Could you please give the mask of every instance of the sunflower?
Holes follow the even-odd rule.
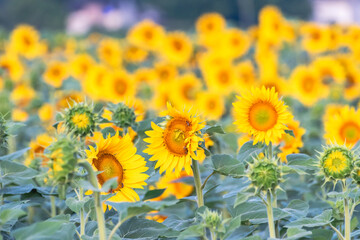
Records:
[[[346,32],[344,37],[345,39],[344,41],[346,46],[349,48],[353,51],[358,49],[358,43],[360,39],[360,27],[356,25],[351,25],[347,27]]]
[[[129,43],[138,47],[143,48],[149,50],[156,50],[161,46],[162,46],[164,38],[165,38],[165,32],[162,26],[159,25],[150,20],[142,20],[144,21],[140,22],[136,25],[130,29],[127,35],[127,39]]]
[[[238,29],[232,28],[234,29],[229,29],[222,33],[222,40],[220,45],[220,49],[217,49],[217,51],[221,51],[221,53],[228,57],[232,59],[241,57],[242,56],[247,52],[250,46],[250,39],[245,32],[242,31]]]
[[[48,122],[53,119],[55,110],[54,111],[54,107],[51,104],[47,103],[45,103],[40,107],[38,111],[38,115],[41,121],[44,122]]]
[[[344,106],[339,104],[327,104],[325,108],[325,111],[323,117],[323,122],[325,122],[332,118],[336,115],[340,114],[341,110]]]
[[[109,73],[105,79],[105,87],[107,98],[108,99],[114,103],[117,103],[121,101],[131,99],[135,97],[136,91],[136,90],[133,78],[127,72],[120,70],[116,70],[110,73]]]
[[[264,40],[271,40],[275,45],[279,45],[282,42],[284,33],[284,25],[285,21],[279,9],[273,6],[268,6],[263,8],[262,8],[259,14],[259,38],[263,39]]]
[[[13,108],[12,115],[12,120],[16,122],[24,122],[28,120],[29,116],[29,114],[25,111],[24,110],[19,108],[15,108],[14,110]]]
[[[312,65],[317,72],[319,73],[321,78],[326,82],[329,78],[336,82],[337,83],[343,83],[345,80],[345,74],[343,66],[333,57],[327,56],[325,57],[320,57],[313,61]]]
[[[11,34],[10,39],[10,48],[16,52],[17,53],[24,56],[25,57],[31,59],[38,56],[41,52],[40,50],[40,46],[39,42],[40,38],[39,34],[32,26],[26,25],[20,25],[14,29]]]
[[[145,50],[139,47],[132,45],[128,45],[130,46],[125,47],[123,55],[125,60],[130,63],[140,63],[144,61],[145,61],[148,56],[148,52]]]
[[[73,103],[83,102],[84,100],[84,96],[80,92],[74,91],[66,92],[58,91],[56,92],[58,96],[57,95],[56,109],[61,111],[62,110],[66,108],[71,107],[75,104]]]
[[[122,51],[120,45],[120,43],[116,40],[112,38],[104,38],[99,44],[97,51],[99,58],[102,62],[112,67],[117,68],[121,66],[122,60],[121,55],[122,57]]]
[[[185,33],[181,32],[171,32],[173,33],[168,33],[164,41],[163,45],[161,49],[162,53],[167,60],[171,63],[175,64],[176,65],[183,65],[189,61],[192,55],[193,51],[193,47],[191,41],[186,35]]]
[[[171,89],[175,86],[174,80],[171,81],[167,82],[157,85],[155,88],[154,94],[152,98],[152,102],[151,106],[154,110],[159,111],[161,111],[165,109],[167,105],[168,102],[172,104],[172,93],[168,90]]]
[[[61,87],[63,82],[68,76],[67,66],[65,63],[58,61],[54,61],[49,63],[45,72],[43,76],[46,83],[56,88],[57,88]]]
[[[157,75],[157,79],[162,83],[167,82],[169,82],[174,79],[178,76],[178,71],[176,67],[174,65],[164,61],[165,62],[159,62],[155,63],[154,68]]]
[[[201,109],[202,113],[203,116],[209,119],[214,120],[219,120],[224,113],[225,111],[225,102],[223,98],[220,94],[215,91],[206,91],[199,93],[196,99],[196,103],[195,105],[197,109]]]
[[[94,59],[89,55],[84,53],[83,54],[79,54],[75,56],[71,59],[69,67],[71,68],[71,73],[73,77],[79,80],[83,80],[90,69],[95,63]]]
[[[346,146],[350,147],[354,145],[360,138],[360,124],[358,120],[360,117],[360,111],[346,105],[340,109],[340,113],[335,115],[324,122],[324,126],[325,132],[324,137],[328,143],[346,144]]]
[[[239,101],[233,103],[235,114],[235,123],[241,132],[247,133],[254,136],[254,145],[258,142],[264,142],[268,145],[270,141],[277,142],[288,128],[285,126],[294,118],[283,101],[278,99],[278,93],[275,92],[275,88],[267,89],[265,87],[259,88],[252,88],[248,93],[244,94],[240,97],[238,97]]]
[[[82,82],[84,92],[92,98],[92,99],[97,100],[103,99],[107,97],[108,95],[109,94],[105,94],[104,89],[105,91],[105,86],[108,73],[108,69],[105,66],[101,65],[94,65],[88,72],[85,78],[85,82]]]
[[[300,126],[300,122],[293,119],[293,120],[289,121],[287,125],[288,129],[293,131],[294,137],[287,133],[284,133],[280,141],[284,143],[283,144],[280,148],[281,151],[278,155],[282,161],[283,162],[287,162],[286,157],[288,155],[294,153],[298,153],[300,148],[304,146],[303,145],[302,137],[305,133],[305,129],[301,127]]]
[[[344,41],[343,40],[343,35],[341,31],[342,30],[340,26],[336,25],[333,25],[328,27],[329,41],[329,50],[330,50],[334,51],[338,49]]]
[[[179,199],[189,196],[193,191],[194,187],[190,184],[185,183],[181,181],[183,179],[188,177],[192,177],[192,175],[187,174],[183,169],[178,176],[173,175],[175,174],[166,174],[162,176],[156,184],[156,188],[159,189],[165,189],[165,190],[162,195],[157,198],[152,200],[162,200],[172,195]]]
[[[300,30],[303,35],[302,45],[304,49],[310,53],[314,54],[323,52],[327,50],[329,45],[330,39],[329,31],[327,31],[326,27],[320,26],[312,23],[308,23],[304,25],[303,25]]]
[[[4,69],[8,75],[11,80],[15,82],[19,82],[19,81],[23,75],[25,70],[23,64],[15,54],[6,54],[0,57],[0,68]]]
[[[196,30],[198,34],[198,40],[199,44],[205,46],[209,48],[216,47],[216,44],[220,37],[221,33],[225,30],[226,24],[226,22],[223,16],[217,13],[208,13],[201,16],[200,16],[196,22]]]
[[[36,95],[36,93],[34,89],[29,86],[28,86],[25,84],[18,84],[13,90],[11,93],[10,98],[13,102],[16,105],[22,107],[26,106],[33,100]]]
[[[157,162],[154,169],[160,168],[160,174],[164,172],[169,173],[175,171],[175,175],[178,176],[184,167],[187,174],[192,174],[191,165],[191,159],[197,160],[201,160],[205,158],[204,150],[199,146],[199,142],[204,141],[200,134],[200,131],[205,125],[201,123],[199,118],[189,111],[184,111],[182,112],[175,109],[169,104],[167,104],[168,110],[163,112],[161,115],[168,116],[168,120],[166,122],[165,128],[162,128],[152,122],[151,125],[153,130],[144,132],[150,137],[143,140],[149,144],[143,152],[153,156],[148,160]]]
[[[183,75],[178,77],[178,78],[175,82],[174,90],[172,94],[172,99],[174,103],[174,104],[177,108],[182,109],[183,107],[187,107],[187,108],[191,107],[194,103],[196,98],[196,96],[200,91],[202,87],[202,85],[201,80],[196,77],[193,73],[186,73]]]
[[[287,84],[288,84],[284,79],[279,76],[274,76],[272,77],[262,78],[259,83],[260,87],[263,86],[270,89],[274,87],[276,92],[281,96],[282,96],[286,95],[287,91]]]
[[[116,193],[116,195],[108,199],[108,201],[116,202],[127,201],[131,202],[140,200],[138,195],[134,190],[134,188],[138,188],[143,189],[143,186],[147,185],[145,181],[149,176],[143,172],[147,171],[146,162],[140,155],[136,154],[137,150],[128,134],[123,137],[120,137],[118,131],[112,138],[110,135],[106,138],[101,137],[101,139],[97,142],[95,148],[89,145],[89,150],[85,150],[89,163],[93,166],[94,170],[101,173],[97,175],[99,185],[102,186],[107,181],[113,178],[117,177],[117,187],[111,190],[112,193]],[[101,193],[105,195],[109,193]]]
[[[253,64],[251,63],[252,62],[248,60],[238,63],[235,67],[235,73],[240,90],[241,89],[249,89],[250,87],[254,86],[257,78],[256,77],[256,73]]]
[[[230,93],[235,91],[234,85],[236,84],[236,77],[235,73],[234,68],[232,65],[224,64],[216,67],[210,68],[206,71],[205,76],[205,80],[209,89],[215,90],[222,94],[226,95]]]
[[[150,68],[141,67],[136,70],[133,75],[134,77],[135,82],[138,84],[144,83],[148,84],[152,84],[157,79],[157,75],[154,69]]]
[[[45,157],[44,152],[45,148],[46,148],[51,145],[51,144],[54,140],[52,137],[45,133],[37,136],[36,139],[31,141],[29,145],[30,149],[24,163],[27,166],[31,166],[34,160],[37,158],[41,159],[40,165],[44,167],[45,166],[47,165],[49,158]]]

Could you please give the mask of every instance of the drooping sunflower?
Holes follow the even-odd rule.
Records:
[[[344,144],[349,147],[353,146],[356,142],[360,140],[360,124],[358,120],[360,117],[360,111],[352,107],[345,105],[340,110],[339,114],[336,114],[328,119],[324,122],[324,126],[325,132],[324,137],[328,143]]]
[[[104,38],[99,44],[97,51],[100,60],[111,67],[117,68],[121,66],[122,60],[122,51],[120,45],[120,43],[116,40],[112,38]]]
[[[31,59],[38,56],[41,52],[39,41],[40,41],[40,37],[38,32],[31,26],[27,25],[20,25],[14,29],[11,34],[10,39],[10,46],[9,46],[12,50],[25,57]]]
[[[133,45],[149,50],[158,50],[158,49],[162,44],[165,37],[165,32],[162,26],[159,25],[150,20],[143,20],[136,25],[130,29],[127,35],[127,40]]]
[[[178,31],[179,32],[174,32],[168,33],[164,41],[163,46],[161,49],[161,51],[164,56],[169,62],[174,64],[177,65],[183,65],[188,62],[192,55],[193,51],[193,47],[191,41],[186,35],[185,33]]]
[[[23,65],[19,58],[14,54],[6,54],[0,57],[0,68],[4,69],[12,81],[17,82],[20,80],[24,73],[24,69],[25,70]]]
[[[268,145],[270,141],[277,142],[288,128],[286,125],[292,120],[293,116],[283,101],[278,99],[278,93],[275,92],[275,88],[267,89],[265,87],[259,88],[253,88],[249,92],[238,97],[238,101],[233,103],[235,114],[235,124],[241,132],[248,133],[254,137],[254,145],[258,142],[264,142]]]
[[[291,86],[293,86],[292,93],[291,95],[295,96],[300,102],[307,106],[311,106],[316,103],[319,99],[327,97],[329,93],[329,88],[323,83],[321,78],[318,72],[313,69],[313,68],[300,65],[300,66],[296,67],[292,73],[290,79]]]
[[[281,141],[284,144],[280,146],[281,153],[278,154],[278,155],[282,161],[283,162],[287,162],[286,157],[288,155],[294,153],[298,153],[300,148],[304,146],[303,145],[302,137],[305,133],[305,129],[301,127],[300,126],[300,122],[294,119],[287,123],[287,125],[288,129],[293,131],[294,136],[293,136],[288,133],[283,134]]]
[[[203,116],[212,120],[219,120],[224,113],[225,111],[225,102],[222,96],[215,91],[205,91],[198,94],[196,100],[196,106],[199,110],[200,108]]]
[[[67,66],[64,62],[58,61],[54,61],[49,63],[46,70],[44,74],[44,81],[48,84],[56,88],[62,87],[61,86],[64,80],[68,77],[68,73]]]
[[[143,172],[147,172],[146,161],[140,155],[136,154],[137,150],[128,134],[123,137],[120,137],[118,131],[112,138],[110,135],[106,138],[101,137],[101,139],[97,142],[95,148],[89,145],[89,150],[85,150],[87,155],[87,159],[96,171],[102,172],[97,175],[99,185],[101,186],[107,181],[113,178],[117,177],[117,187],[111,190],[112,193],[117,193],[107,201],[116,202],[127,201],[132,202],[140,200],[138,194],[133,190],[137,188],[143,189],[143,186],[148,185],[145,181],[149,176]],[[105,195],[109,193],[101,193]]]
[[[164,128],[161,127],[152,122],[151,125],[153,130],[144,132],[150,137],[143,140],[149,144],[143,152],[153,156],[148,160],[153,161],[157,161],[155,168],[160,168],[160,174],[165,171],[168,174],[174,171],[176,176],[178,176],[184,167],[187,174],[192,174],[191,165],[191,159],[197,160],[201,160],[205,158],[204,150],[199,146],[199,142],[204,141],[199,132],[205,125],[199,121],[202,121],[190,111],[178,111],[169,104],[167,104],[168,109],[161,114],[168,117],[168,119],[165,123],[166,124]]]

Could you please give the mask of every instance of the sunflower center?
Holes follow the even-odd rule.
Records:
[[[313,90],[315,84],[314,83],[314,79],[313,79],[309,76],[307,77],[305,77],[302,82],[302,86],[303,90],[307,91],[308,92]]]
[[[187,154],[188,153],[186,143],[185,141],[187,137],[188,133],[191,129],[191,124],[187,119],[183,118],[172,118],[168,123],[165,130],[164,135],[165,144],[168,150],[175,155],[179,156],[183,156]]]
[[[341,127],[340,132],[341,137],[345,140],[347,141],[345,142],[353,143],[359,140],[360,133],[360,129],[358,125],[353,122],[347,122]]]
[[[216,101],[212,100],[209,100],[207,105],[209,110],[210,108],[211,110],[216,108]]]
[[[122,79],[117,79],[115,82],[114,86],[114,90],[120,95],[124,95],[127,89],[127,85],[125,81]]]
[[[123,179],[124,171],[122,166],[114,155],[109,153],[99,153],[98,157],[97,159],[93,159],[93,163],[97,170],[102,172],[101,173],[97,175],[98,180],[101,185],[102,185],[107,181],[113,178],[117,177],[117,182],[118,184],[116,189],[111,189],[114,191],[118,190],[123,187],[123,182],[122,184]]]
[[[182,42],[178,40],[174,40],[173,42],[173,46],[176,51],[181,51],[183,47]]]
[[[60,69],[55,67],[56,68],[51,69],[53,70],[51,71],[53,76],[55,76],[55,77],[60,75]]]
[[[210,31],[214,29],[214,24],[212,22],[208,22],[206,26],[206,28]]]
[[[25,35],[24,37],[23,35],[23,43],[27,46],[28,46],[32,45],[32,41],[31,38]]]
[[[221,83],[226,84],[228,83],[230,79],[229,75],[226,71],[222,71],[218,74],[218,78],[220,82]]]
[[[347,160],[345,156],[340,152],[338,151],[333,151],[328,157],[325,162],[325,167],[331,172],[340,172],[346,168],[347,164]]]
[[[145,40],[146,39],[151,40],[153,37],[153,32],[149,29],[150,30],[146,30],[144,33]]]
[[[266,102],[258,102],[251,107],[249,113],[249,119],[251,126],[257,130],[262,131],[266,131],[270,129],[276,124],[278,116],[276,111],[274,107],[273,106]]]
[[[182,90],[183,95],[186,99],[191,100],[195,99],[196,92],[195,91],[194,87],[192,85],[188,84],[188,85],[183,86],[183,92]]]
[[[319,40],[321,35],[320,36],[320,32],[318,31],[313,31],[311,35],[311,38],[314,40]]]
[[[78,128],[82,129],[87,127],[89,123],[89,117],[84,113],[77,113],[72,117],[72,121],[74,125]]]

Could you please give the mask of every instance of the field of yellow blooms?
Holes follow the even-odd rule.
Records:
[[[176,239],[239,240],[286,239],[343,240],[360,239],[359,214],[360,192],[360,108],[360,26],[322,25],[316,23],[287,20],[276,7],[269,6],[261,9],[258,25],[245,30],[230,26],[220,14],[210,13],[200,16],[191,32],[169,31],[151,20],[144,20],[133,26],[123,38],[94,34],[79,39],[59,34],[44,36],[30,25],[19,25],[0,40],[0,240],[60,240]]]

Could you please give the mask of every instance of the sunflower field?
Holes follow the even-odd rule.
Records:
[[[247,29],[241,29],[230,24],[218,13],[203,14],[194,22],[194,31],[170,31],[151,20],[144,20],[131,27],[123,38],[94,33],[84,37],[43,34],[32,26],[23,24],[0,36],[0,239],[9,240],[66,240],[171,239],[240,240],[284,239],[345,240],[360,239],[360,189],[360,25],[326,25],[309,22],[288,20],[275,6],[267,6],[260,11],[257,25]]]

